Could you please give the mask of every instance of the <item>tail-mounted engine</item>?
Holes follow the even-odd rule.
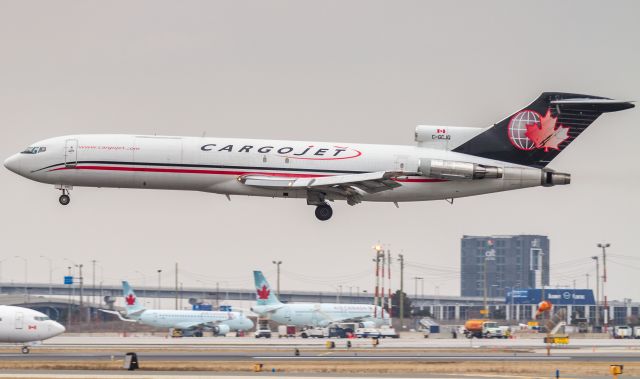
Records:
[[[447,179],[462,179],[471,180],[489,178],[502,178],[503,174],[503,169],[499,167],[485,165],[467,162],[454,161],[430,159],[420,160],[419,171],[421,175],[432,178]]]
[[[547,187],[558,185],[566,185],[570,184],[571,179],[571,175],[567,173],[561,173],[550,170],[542,170],[542,176],[541,180],[542,186]]]

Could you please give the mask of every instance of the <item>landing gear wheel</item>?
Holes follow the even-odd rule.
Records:
[[[64,194],[60,196],[59,199],[60,204],[64,205],[68,205],[70,202],[70,196],[65,194]]]
[[[332,216],[333,212],[331,207],[327,204],[321,204],[316,207],[315,214],[318,219],[322,221],[324,221],[329,220]]]
[[[29,347],[25,346],[23,348],[22,346],[21,352],[24,354],[28,354],[30,351]]]

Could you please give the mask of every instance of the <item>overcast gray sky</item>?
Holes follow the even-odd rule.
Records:
[[[39,139],[73,133],[114,133],[236,137],[404,144],[412,144],[416,124],[486,126],[506,116],[546,90],[583,93],[640,101],[639,1],[387,1],[107,1],[0,1],[0,154],[3,159]],[[29,280],[48,281],[48,264],[40,255],[54,259],[54,280],[60,283],[69,260],[87,264],[98,259],[106,283],[128,278],[135,284],[156,284],[155,269],[172,270],[173,262],[180,262],[184,285],[215,284],[252,287],[251,269],[263,269],[275,283],[273,259],[283,260],[282,288],[330,291],[340,285],[372,289],[372,245],[379,241],[390,245],[395,255],[403,250],[409,265],[406,276],[425,276],[425,293],[459,294],[459,239],[464,234],[548,234],[551,240],[552,284],[585,286],[585,273],[595,274],[590,256],[598,253],[597,242],[610,241],[609,297],[640,299],[640,267],[638,213],[640,112],[636,109],[601,117],[551,164],[552,168],[574,174],[571,186],[531,189],[456,200],[453,206],[443,201],[400,205],[367,203],[353,207],[337,202],[331,222],[318,222],[303,200],[233,197],[231,202],[219,195],[201,193],[75,188],[71,206],[60,207],[54,187],[31,182],[0,168],[2,280],[23,281],[23,261],[12,257],[19,254],[29,260]],[[165,285],[172,283],[172,274],[166,274]]]

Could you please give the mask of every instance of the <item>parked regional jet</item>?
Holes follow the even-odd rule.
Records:
[[[52,320],[46,315],[32,309],[14,306],[2,305],[0,308],[0,342],[5,343],[19,343],[24,345],[21,350],[23,354],[28,354],[30,350],[27,343],[37,342],[51,338],[65,332],[65,327],[57,322]]]
[[[136,322],[157,327],[172,328],[183,330],[196,330],[195,336],[202,336],[201,329],[211,329],[215,335],[225,335],[231,331],[245,331],[250,330],[254,326],[252,321],[245,316],[243,312],[223,311],[205,311],[183,310],[160,310],[146,309],[139,301],[133,290],[127,281],[122,281],[126,313],[124,317],[118,311],[106,310],[101,309],[102,312],[115,314],[121,321]]]
[[[283,324],[304,327],[325,327],[333,323],[348,322],[356,322],[361,323],[368,327],[376,327],[389,324],[389,316],[381,307],[367,304],[323,303],[298,303],[284,304],[279,301],[261,271],[254,271],[254,280],[256,288],[256,305],[250,309],[259,316]]]
[[[334,213],[327,201],[344,200],[351,206],[366,201],[391,202],[442,200],[531,187],[570,184],[570,174],[557,172],[546,166],[603,113],[618,111],[634,107],[633,103],[588,95],[546,92],[526,107],[487,128],[444,126],[418,126],[415,131],[416,146],[383,145],[243,139],[121,135],[72,135],[52,138],[37,142],[6,160],[4,164],[9,170],[32,180],[53,185],[63,192],[58,201],[65,206],[70,203],[69,190],[76,186],[163,189],[201,191],[222,194],[293,198],[305,198],[309,205],[316,206],[315,213],[319,220],[328,220]]]

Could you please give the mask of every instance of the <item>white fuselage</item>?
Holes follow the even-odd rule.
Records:
[[[393,179],[402,185],[392,190],[373,193],[362,193],[362,200],[396,202],[447,199],[535,186],[540,186],[541,170],[477,157],[441,149],[412,146],[241,139],[119,135],[72,135],[44,140],[32,145],[46,149],[34,154],[18,153],[5,161],[5,166],[20,175],[39,182],[68,187],[76,186],[161,189],[200,191],[231,195],[306,198],[306,189],[272,189],[245,185],[238,179],[242,176],[256,174],[273,177],[298,178],[314,178],[371,172],[390,171],[407,173]],[[504,174],[501,178],[476,180],[448,180],[425,177],[417,173],[420,160],[437,159],[485,164],[503,168]],[[337,193],[327,193],[328,200],[341,200],[345,198]]]
[[[188,329],[196,325],[215,327],[221,325],[227,325],[230,331],[245,331],[253,328],[253,322],[249,319],[239,312],[210,311],[172,310],[144,310],[141,314],[131,317],[141,323],[155,327],[166,328]]]
[[[265,317],[280,324],[293,325],[301,327],[324,327],[330,324],[350,320],[355,320],[363,322],[373,322],[376,327],[389,323],[389,317],[386,312],[383,314],[382,308],[367,304],[305,303],[282,304],[278,307],[256,305],[252,307],[252,311],[261,317]]]
[[[31,309],[13,306],[6,306],[4,305],[0,307],[0,342],[13,343],[23,343],[46,340],[64,332],[66,328],[57,322],[50,319],[45,314]]]

